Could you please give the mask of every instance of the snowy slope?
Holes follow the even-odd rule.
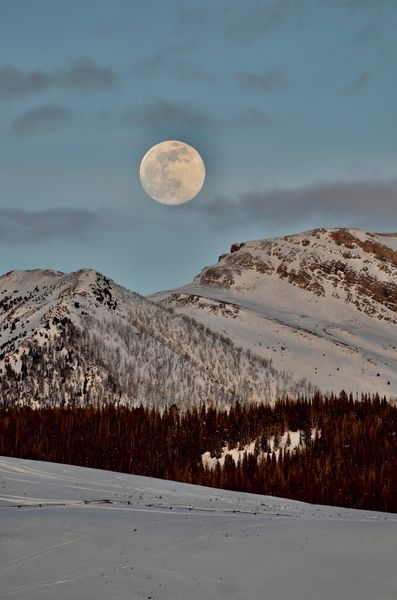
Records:
[[[0,458],[0,597],[18,600],[93,600],[125,599],[142,600],[192,600],[234,598],[241,600],[257,600],[263,598],[305,600],[394,600],[397,587],[396,561],[397,515],[311,505],[282,499],[231,492],[134,476],[61,465],[8,458]]]
[[[151,299],[164,305],[173,307],[179,312],[192,316],[214,330],[228,334],[234,342],[270,360],[277,370],[289,371],[297,378],[305,378],[324,391],[378,392],[389,397],[397,397],[397,234],[373,234],[355,229],[319,229],[296,235],[232,245],[230,254],[222,255],[216,265],[204,268],[192,283],[175,290],[154,294]]]
[[[282,373],[277,373],[268,361],[235,348],[230,341],[185,317],[177,315],[117,285],[109,279],[90,269],[68,274],[50,271],[12,271],[0,278],[0,401],[7,404],[61,405],[117,402],[135,404],[143,403],[160,407],[177,403],[181,408],[204,401],[223,405],[237,400],[270,401],[279,393],[307,392],[306,384],[298,384]]]

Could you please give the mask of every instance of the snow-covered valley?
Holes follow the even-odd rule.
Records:
[[[312,505],[283,499],[232,492],[78,467],[8,458],[0,458],[0,528],[1,534],[0,597],[18,600],[89,600],[95,599],[172,600],[192,600],[234,598],[241,600],[257,600],[261,598],[307,600],[394,600],[397,587],[395,560],[397,532],[397,515]]]

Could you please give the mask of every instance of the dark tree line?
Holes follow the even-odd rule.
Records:
[[[150,408],[114,406],[78,408],[0,408],[0,454],[119,471],[241,491],[273,495],[317,503],[397,512],[397,408],[379,397],[363,396],[359,402],[343,393],[338,397],[325,398],[319,395],[310,400],[278,401],[274,406],[238,404],[226,411],[204,406],[182,413],[174,406],[161,412]],[[213,457],[220,457],[224,446],[241,448],[252,441],[256,441],[254,454],[244,453],[237,464],[227,455],[222,466],[218,461],[212,469],[203,465],[202,454],[209,450]],[[302,443],[296,448],[285,447],[276,453],[269,442],[272,436],[278,437],[285,431],[300,431]]]

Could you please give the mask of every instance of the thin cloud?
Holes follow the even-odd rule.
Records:
[[[128,124],[133,124],[153,126],[158,126],[174,122],[192,126],[200,126],[206,124],[208,120],[207,116],[189,104],[179,103],[174,103],[165,99],[157,98],[150,104],[133,109],[125,112],[123,116],[123,121]]]
[[[179,79],[184,80],[210,81],[214,81],[215,78],[210,72],[199,65],[193,62],[184,61],[186,62],[176,62],[173,64],[171,63],[169,67],[170,71],[173,75]]]
[[[379,0],[341,0],[342,4],[343,4],[354,9],[367,10],[365,9],[371,8],[379,11]],[[382,5],[386,6],[395,7],[395,0],[382,0]]]
[[[24,72],[20,69],[11,65],[7,65],[0,68],[0,96],[10,97],[13,96],[24,96],[50,88],[50,77],[47,73],[38,70],[29,72]]]
[[[136,63],[131,70],[140,77],[150,78],[154,75],[166,75],[167,78],[171,78],[183,81],[191,80],[202,81],[214,81],[215,77],[206,69],[197,63],[193,61],[176,59],[172,57],[159,53],[151,58],[140,63]]]
[[[281,70],[273,69],[263,73],[254,73],[250,72],[242,73],[238,76],[239,81],[244,87],[248,87],[265,92],[271,92],[283,89],[288,85],[288,80]]]
[[[217,36],[221,27],[225,36],[239,42],[244,42],[271,32],[283,22],[292,8],[296,8],[296,0],[274,0],[265,2],[261,0],[246,0],[242,3],[238,3],[231,0],[225,0],[217,2],[202,2],[199,8],[181,5],[178,10],[178,33],[184,33],[193,31],[198,32],[216,27]]]
[[[358,26],[353,35],[352,42],[367,46],[368,48],[369,43],[374,51],[379,45],[384,46],[384,39],[387,32],[390,36],[390,40],[394,40],[395,36],[395,19],[397,12],[397,5],[395,0],[340,0],[350,13],[360,17],[357,21]],[[393,44],[390,48],[393,65],[395,64],[395,49]]]
[[[60,106],[52,105],[44,105],[27,111],[13,121],[11,128],[12,132],[19,135],[29,135],[37,133],[57,131],[59,129],[70,121],[70,114],[66,109]]]
[[[75,61],[72,65],[63,75],[63,83],[65,87],[76,88],[85,91],[93,89],[108,89],[113,87],[116,81],[116,77],[114,72],[111,68],[102,67],[96,64],[90,58],[82,58]]]
[[[67,239],[80,240],[86,238],[102,228],[102,222],[98,214],[94,211],[79,209],[64,208],[36,211],[31,211],[22,209],[0,208],[0,243],[14,243],[19,244],[27,242],[38,242],[56,239]]]
[[[358,93],[364,88],[365,88],[370,81],[372,77],[372,74],[368,71],[357,77],[346,89],[347,94],[354,94]]]
[[[353,225],[371,229],[395,227],[397,211],[397,180],[386,181],[319,183],[295,189],[260,191],[242,194],[233,199],[229,199],[222,197],[216,198],[207,204],[192,203],[192,210],[197,210],[206,214],[211,224],[220,229],[231,229],[236,224],[261,224],[265,227],[283,227],[298,230],[310,223],[314,226]]]
[[[237,119],[233,119],[233,123],[246,126],[259,126],[259,127],[272,125],[275,121],[275,117],[266,113],[259,109],[252,108],[244,111],[239,115]]]
[[[188,6],[184,3],[181,4],[177,10],[178,30],[184,33],[188,30],[195,29],[200,29],[202,30],[212,23],[214,14],[224,13],[225,9],[222,5],[222,1],[217,4],[208,1],[202,3],[200,7],[194,7]]]
[[[256,37],[261,36],[270,32],[281,25],[291,8],[297,2],[290,0],[277,0],[269,3],[262,0],[247,0],[243,3],[233,4],[229,13],[227,32],[228,36],[237,40],[246,41]]]
[[[85,57],[73,61],[67,68],[49,71],[40,70],[26,71],[11,65],[6,65],[0,68],[0,97],[11,97],[26,96],[47,90],[59,88],[83,91],[112,88],[116,82],[116,76],[112,69],[97,65],[92,59]]]
[[[193,60],[187,58],[194,45],[190,39],[189,41],[176,42],[163,47],[152,56],[143,61],[137,62],[132,66],[132,71],[140,77],[145,77],[149,78],[155,75],[166,74],[167,78],[171,77],[182,80],[200,80],[209,81],[214,80],[214,76],[205,68]]]

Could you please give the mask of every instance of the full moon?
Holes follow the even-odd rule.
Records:
[[[176,205],[190,201],[201,191],[205,178],[205,165],[199,153],[191,146],[183,142],[172,140],[168,140],[155,145],[144,155],[140,167],[140,178],[142,186],[148,195],[157,202],[168,205]]]

